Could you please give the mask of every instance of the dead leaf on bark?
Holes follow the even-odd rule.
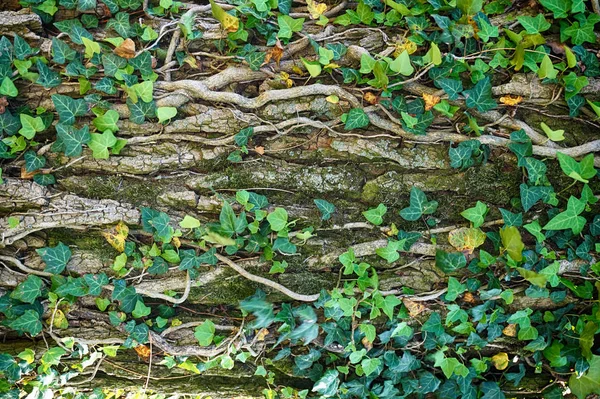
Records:
[[[409,311],[409,316],[414,317],[427,310],[427,307],[422,304],[418,302],[416,302],[406,298],[403,298],[402,300],[408,311]]]
[[[508,95],[500,97],[500,101],[501,103],[509,106],[515,106],[522,102],[523,101],[523,97],[521,96],[517,96]]]
[[[502,330],[503,334],[510,337],[514,337],[518,335],[517,334],[516,324],[509,324]]]
[[[309,14],[310,14],[310,18],[314,20],[319,19],[322,14],[327,10],[327,5],[323,3],[319,3],[313,0],[307,0],[307,6]]]
[[[114,54],[115,54],[123,58],[130,59],[135,57],[135,44],[132,39],[128,38],[127,38],[118,46],[113,50]]]
[[[281,58],[282,58],[284,51],[284,49],[279,40],[277,40],[274,47],[270,49],[270,51],[266,53],[264,64],[268,64],[271,60],[275,61],[275,62],[279,68]]]
[[[102,233],[102,234],[109,244],[119,252],[124,252],[125,246],[125,241],[127,237],[129,232],[129,228],[124,222],[120,221],[114,228],[108,231]]]
[[[437,96],[425,93],[423,93],[423,99],[425,102],[425,110],[428,111],[432,109],[436,104],[440,102],[441,98]]]
[[[9,105],[8,100],[5,98],[7,97],[0,97],[0,114],[4,114],[5,111],[7,106]]]
[[[254,149],[258,154],[262,155],[264,154],[265,150],[263,146],[258,146]]]
[[[366,92],[363,97],[365,101],[372,105],[373,105],[377,104],[378,100],[377,96],[370,92]]]

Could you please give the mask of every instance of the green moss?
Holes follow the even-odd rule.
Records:
[[[102,236],[94,232],[78,232],[74,234],[73,230],[65,229],[53,229],[48,231],[48,246],[55,246],[60,242],[61,242],[68,246],[73,246],[83,251],[92,251],[102,263],[112,262],[118,253],[116,251]]]

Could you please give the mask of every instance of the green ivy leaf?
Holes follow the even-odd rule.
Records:
[[[353,108],[348,112],[345,123],[345,130],[359,129],[368,126],[370,122],[369,118],[363,109],[357,108]]]
[[[579,162],[576,161],[571,157],[558,151],[557,155],[561,168],[567,176],[584,183],[588,183],[591,178],[595,176],[597,172],[594,166],[594,158],[593,154],[588,154]]]
[[[525,28],[526,32],[533,35],[543,32],[550,29],[551,25],[546,19],[543,14],[539,14],[535,17],[527,16],[517,16],[517,19],[521,25]]]
[[[109,159],[109,153],[108,148],[115,146],[117,144],[117,140],[111,130],[105,130],[103,134],[92,133],[91,138],[88,144],[93,153],[93,157],[96,159]]]
[[[93,122],[94,125],[99,131],[104,132],[108,131],[115,132],[119,130],[119,127],[117,126],[117,122],[119,118],[119,114],[114,110],[109,110],[103,115],[99,116],[94,119]]]
[[[554,18],[567,18],[571,4],[571,0],[540,0],[539,2],[548,10],[554,12]]]
[[[82,154],[82,145],[90,143],[91,137],[87,124],[78,130],[73,127],[64,125],[60,123],[56,125],[57,137],[60,142],[63,146],[62,149],[65,155],[69,157],[76,157]]]
[[[277,37],[281,39],[291,39],[293,32],[301,32],[303,25],[305,19],[303,18],[295,19],[287,15],[279,15],[277,19],[279,28],[279,32],[277,33]]]
[[[51,97],[58,115],[61,122],[67,125],[71,125],[75,123],[75,118],[78,116],[84,116],[87,112],[87,105],[84,99],[74,99],[68,96],[57,94],[51,95]]]
[[[41,85],[45,88],[52,88],[57,86],[62,83],[60,76],[58,73],[48,68],[48,66],[39,60],[35,63],[39,73],[39,76],[36,83]]]
[[[383,216],[387,213],[387,208],[384,204],[380,203],[376,208],[373,208],[363,212],[363,216],[371,223],[377,226],[383,224]]]
[[[469,208],[460,213],[461,215],[473,223],[473,227],[476,228],[480,227],[483,224],[485,216],[488,211],[487,205],[477,200],[475,207]]]
[[[0,85],[0,95],[12,97],[16,97],[18,94],[18,90],[17,88],[14,84],[10,77],[6,76],[2,79],[2,81]]]
[[[492,96],[492,87],[490,77],[488,76],[478,82],[472,89],[463,91],[463,94],[466,99],[466,105],[470,108],[477,108],[478,111],[485,112],[495,108],[497,105]]]
[[[135,306],[134,310],[132,312],[132,316],[135,318],[141,318],[147,316],[151,313],[151,308],[147,306],[143,303],[143,301],[138,299]]]
[[[68,246],[60,242],[54,247],[47,247],[35,250],[38,254],[46,264],[45,271],[51,273],[56,274],[60,274],[64,270],[72,255],[72,253]]]
[[[37,116],[36,118],[26,114],[22,113],[18,116],[20,117],[21,127],[19,133],[26,138],[30,140],[33,139],[36,133],[41,132],[45,129],[44,123],[41,117]]]
[[[410,206],[401,210],[399,215],[406,220],[411,221],[415,221],[419,219],[423,214],[430,214],[434,213],[437,209],[438,205],[438,201],[428,201],[424,192],[416,187],[412,187],[410,195]]]
[[[126,102],[128,108],[130,112],[130,121],[137,124],[143,124],[147,118],[154,118],[156,115],[156,106],[154,100],[150,102],[139,101],[135,104],[129,97]]]
[[[18,35],[15,35],[14,42],[14,51],[15,57],[19,60],[26,60],[24,59],[33,54],[33,51],[30,45],[23,38]]]
[[[465,284],[459,283],[461,282],[457,279],[453,277],[449,277],[448,282],[448,290],[444,298],[448,301],[452,301],[456,300],[457,297],[465,291],[467,290],[467,288]]]
[[[517,227],[513,226],[504,226],[500,231],[500,235],[503,247],[513,260],[520,262],[522,259],[522,252],[524,248],[520,233]]]
[[[26,280],[22,282],[11,292],[10,296],[12,299],[16,299],[22,302],[32,304],[41,294],[42,280],[37,276],[33,275],[29,275]]]
[[[12,115],[12,113],[7,109],[4,113],[0,114],[0,134],[3,132],[11,136],[17,133],[21,127],[20,119]],[[33,133],[35,135],[35,129]],[[24,115],[23,113],[19,115]]]
[[[321,214],[321,220],[325,221],[329,220],[336,209],[334,205],[331,203],[323,199],[315,199],[314,202]]]
[[[278,232],[282,230],[287,226],[288,220],[288,214],[286,210],[282,208],[274,208],[276,209],[267,216],[267,221],[269,222],[270,226],[273,231]]]
[[[177,115],[177,108],[173,107],[160,107],[156,109],[156,114],[160,123],[162,123],[166,121],[168,121]]]
[[[198,342],[200,346],[207,346],[211,345],[214,337],[215,331],[215,326],[213,322],[209,320],[205,320],[202,324],[196,327],[194,331],[194,335]]]
[[[466,267],[466,259],[463,253],[460,252],[450,253],[440,250],[436,250],[436,266],[445,273],[448,274],[452,273],[457,270]]]
[[[583,229],[586,223],[586,219],[580,215],[585,209],[586,202],[571,196],[568,201],[567,208],[565,211],[560,213],[555,216],[544,226],[544,230],[560,230],[571,229],[574,234],[579,234]]]
[[[29,150],[24,154],[25,166],[26,171],[30,173],[35,171],[43,167],[46,162],[46,158],[42,156],[38,156],[33,150]]]
[[[463,86],[461,81],[457,79],[443,78],[435,81],[436,86],[437,86],[444,90],[448,96],[449,100],[454,101],[458,99],[459,95],[463,90]]]
[[[37,335],[42,331],[43,327],[42,323],[41,323],[39,314],[34,310],[26,310],[23,315],[14,320],[9,323],[9,327],[19,332],[27,333],[33,336]]]

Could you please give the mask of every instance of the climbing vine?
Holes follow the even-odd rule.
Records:
[[[22,0],[54,35],[35,48],[30,38],[17,34],[0,37],[0,177],[31,179],[42,187],[60,184],[60,170],[86,159],[105,160],[117,157],[130,145],[150,142],[147,136],[131,137],[128,124],[160,127],[153,140],[183,140],[225,148],[222,161],[237,164],[265,151],[255,140],[269,132],[280,136],[305,125],[337,135],[364,133],[372,127],[416,143],[448,143],[449,166],[462,172],[493,162],[496,148],[509,152],[523,175],[518,195],[500,209],[472,197],[470,208],[458,210],[464,220],[453,226],[441,226],[436,215],[440,199],[416,186],[404,194],[403,208],[393,215],[384,202],[362,212],[364,220],[354,221],[386,238],[365,246],[351,246],[327,267],[340,278],[321,292],[295,292],[284,285],[289,257],[302,255],[302,248],[324,228],[338,229],[334,216],[348,204],[315,197],[313,211],[321,216],[314,226],[251,189],[219,196],[219,220],[204,221],[191,214],[173,216],[161,210],[141,206],[137,223],[120,222],[101,233],[112,247],[114,260],[102,272],[78,274],[69,269],[73,250],[62,241],[36,250],[45,269],[29,269],[18,256],[0,255],[0,263],[22,275],[17,285],[0,296],[1,324],[8,331],[46,344],[0,355],[0,396],[11,399],[62,396],[107,399],[120,395],[108,390],[78,391],[72,383],[95,377],[100,365],[124,351],[134,351],[150,367],[141,395],[153,395],[148,386],[152,367],[178,368],[191,375],[248,364],[265,382],[264,397],[381,398],[429,397],[498,399],[525,394],[558,399],[569,393],[580,399],[600,392],[600,352],[596,336],[600,330],[600,224],[597,169],[600,140],[563,148],[570,132],[544,123],[533,127],[513,117],[527,99],[501,90],[514,75],[526,73],[537,88],[552,88],[550,103],[560,101],[569,115],[599,129],[597,24],[600,20],[598,1],[539,0],[528,15],[512,14],[513,2],[502,0],[370,0],[332,5],[311,0],[297,13],[291,0],[239,0],[196,6],[170,0]],[[304,96],[321,97],[341,112],[329,122],[301,116],[275,124],[248,125],[227,137],[182,136],[190,98],[254,111],[270,103]],[[234,317],[181,320],[179,312],[204,274],[226,266],[261,289],[240,302]],[[391,289],[381,287],[376,266],[416,268],[421,260],[432,259],[445,284],[425,294],[404,286]],[[75,320],[88,318],[108,322],[118,334],[104,340],[66,334]],[[205,80],[171,79],[175,71],[199,71],[202,56],[234,64]],[[387,49],[377,53],[346,41],[353,29],[368,29],[379,34]],[[268,78],[272,89],[248,97],[222,87],[256,78]],[[142,283],[171,273],[186,281],[184,291],[141,288]],[[25,213],[7,216],[6,233],[21,228],[28,235]],[[175,345],[169,335],[184,329],[193,330],[194,345]],[[285,383],[280,370],[286,366],[291,375],[311,382],[305,390]],[[211,52],[190,50],[195,41],[213,33]],[[548,377],[535,392],[519,389],[537,375]],[[253,261],[265,269],[262,275],[250,273],[243,263]],[[413,263],[397,265],[407,254],[421,256]],[[199,15],[210,15],[212,25],[198,19]],[[54,18],[70,11],[74,18]],[[539,310],[531,300],[549,305]]]

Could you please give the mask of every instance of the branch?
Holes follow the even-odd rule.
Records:
[[[265,285],[278,291],[295,300],[303,302],[315,302],[319,298],[320,294],[308,295],[301,294],[294,292],[280,284],[273,281],[250,273],[240,266],[231,260],[219,254],[215,254],[218,260],[228,265],[228,266],[247,279]]]

